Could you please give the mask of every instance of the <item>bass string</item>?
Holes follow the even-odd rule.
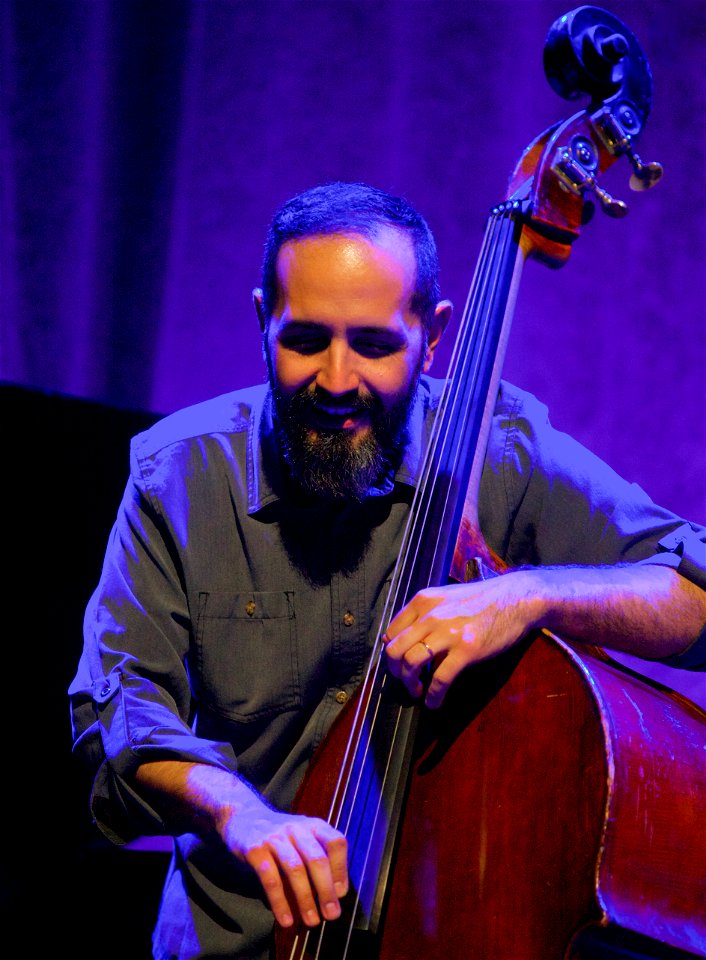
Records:
[[[390,619],[392,611],[398,609],[403,599],[401,595],[407,584],[403,577],[405,568],[409,566],[408,557],[412,556],[415,564],[418,560],[418,551],[421,538],[417,532],[428,524],[431,505],[430,493],[437,481],[437,467],[433,453],[448,443],[450,433],[456,421],[448,412],[458,408],[459,391],[453,387],[457,382],[456,370],[468,362],[469,353],[478,352],[472,345],[482,338],[486,331],[474,331],[471,337],[466,332],[474,317],[482,319],[483,312],[478,304],[487,298],[487,263],[493,261],[498,241],[497,234],[498,217],[494,216],[489,223],[474,280],[462,318],[450,364],[451,374],[446,381],[446,385],[433,426],[420,478],[410,510],[410,515],[382,619],[381,637]]]
[[[492,328],[486,319],[493,314],[488,305],[495,302],[504,273],[500,268],[490,272],[486,263],[496,266],[504,261],[506,252],[512,249],[512,227],[506,214],[493,215],[479,264],[479,274],[482,281],[474,285],[470,293],[451,365],[452,373],[447,382],[456,386],[448,392],[445,409],[440,409],[435,422],[439,427],[436,437],[432,436],[428,450],[439,449],[448,444],[451,432],[456,430],[460,418],[459,409],[466,404],[466,417],[477,384],[480,359],[484,354]],[[428,454],[411,513],[411,519],[401,553],[401,561],[397,567],[400,578],[390,594],[385,613],[402,605],[400,593],[407,583],[401,580],[403,568],[411,566],[405,558],[412,556],[411,568],[420,561],[421,539],[415,532],[429,526],[430,492],[436,484],[438,474],[434,472],[434,457]],[[470,390],[460,383],[456,368],[472,370]],[[462,452],[456,443],[453,447],[455,454],[449,473],[455,474]],[[464,335],[473,318],[480,318],[479,329],[472,331],[472,336]],[[444,531],[437,529],[437,539],[431,555],[436,558],[442,546],[439,541]],[[447,487],[444,511],[448,511],[448,501],[451,494]],[[497,257],[499,247],[503,252],[503,256]],[[388,622],[383,615],[383,624]]]
[[[486,303],[491,302],[496,298],[500,280],[499,270],[495,270],[489,281],[485,279],[481,289],[477,293],[465,315],[467,322],[469,317],[481,315],[483,319],[491,312],[486,309],[478,311],[475,307],[475,300],[480,299]],[[432,472],[433,457],[426,457],[426,474],[422,482],[421,501],[427,500],[423,510],[412,508],[415,525],[423,527],[428,521],[429,499],[424,497],[425,491],[431,488],[437,479]],[[500,243],[507,250],[510,231],[497,229],[499,218],[495,217],[492,223],[485,259],[489,259],[492,264],[498,264],[497,248]],[[460,363],[468,365],[469,355],[474,359],[484,351],[490,326],[486,323],[482,327],[480,339],[477,335],[472,343],[468,338],[459,337],[459,341],[465,339],[465,355],[461,355]],[[398,570],[404,567],[405,556],[409,555],[410,549],[414,549],[413,558],[415,564],[419,559],[419,538],[410,533],[402,552]],[[458,420],[458,412],[451,415],[437,417],[436,423],[445,423],[446,435],[441,442],[446,442],[450,431]],[[391,593],[390,607],[396,607],[400,600],[400,593],[404,583],[398,582],[395,591]],[[451,396],[450,405],[458,407],[461,390],[457,389]],[[359,737],[363,729],[374,727],[374,723],[358,727]],[[376,669],[380,669],[380,657],[374,659]],[[458,450],[453,467],[458,464]],[[438,539],[435,545],[435,554],[439,547]],[[451,381],[457,382],[458,378],[452,376]],[[487,269],[483,274],[484,278],[488,277]],[[473,379],[477,378],[476,370]],[[462,396],[460,402],[465,402]],[[434,479],[429,479],[430,473]],[[356,747],[360,746],[357,740]]]
[[[414,495],[399,557],[384,610],[374,652],[369,662],[361,688],[361,694],[329,812],[329,820],[346,835],[350,832],[351,822],[362,780],[361,773],[354,782],[346,778],[352,757],[363,755],[360,771],[365,769],[365,760],[371,748],[386,679],[382,657],[385,630],[393,611],[400,606],[406,584],[401,577],[404,569],[419,562],[420,538],[414,534],[427,523],[431,506],[430,492],[436,483],[439,468],[433,453],[448,443],[451,431],[457,429],[459,411],[472,400],[478,380],[480,366],[492,328],[490,321],[501,284],[506,256],[512,249],[514,226],[512,214],[508,212],[494,213],[489,219],[474,279],[469,292],[449,366],[450,371],[431,433],[419,483]],[[373,822],[377,823],[403,708],[398,706],[397,718],[379,791]],[[347,957],[361,894],[356,890],[351,911],[342,960]],[[323,919],[315,957],[319,959],[324,942],[327,921]],[[311,934],[308,930],[294,940],[303,939],[300,957],[304,957]],[[364,856],[363,875],[368,868],[374,827]],[[346,798],[350,799],[348,821],[344,824],[340,822]],[[465,381],[471,383],[471,390],[465,389],[460,383],[459,370],[466,371]],[[456,444],[451,473],[458,465],[461,452]],[[441,532],[437,530],[437,538],[431,554],[436,557],[439,550]],[[445,511],[450,494],[447,489]]]
[[[329,821],[340,828],[339,816],[342,805],[341,791],[348,788],[347,773],[351,756],[356,754],[365,725],[366,707],[370,705],[373,692],[379,681],[383,645],[384,629],[391,618],[391,612],[399,604],[405,560],[415,540],[415,519],[421,515],[423,519],[427,519],[428,505],[424,507],[423,502],[430,485],[429,475],[433,469],[433,458],[427,454],[424,459],[420,481],[416,488],[397,563],[381,620],[381,627],[361,687],[361,691],[349,738],[328,814]],[[440,433],[446,420],[445,411],[449,401],[449,392],[446,388],[442,397],[429,442],[429,451],[437,447]],[[487,257],[487,250],[490,245],[490,239],[487,232],[482,256]],[[454,347],[454,357],[458,354],[460,336]],[[470,316],[467,308],[463,317]],[[453,356],[450,366],[454,366]]]
[[[470,336],[459,335],[458,343],[463,342],[450,379],[455,384],[451,397],[452,412],[444,418],[446,431],[443,441],[444,445],[448,444],[451,431],[457,431],[457,424],[466,421],[474,400],[483,361],[490,336],[494,329],[490,319],[495,315],[493,308],[498,301],[498,294],[505,277],[505,262],[508,253],[514,250],[513,236],[514,228],[507,213],[493,215],[491,236],[486,257],[481,260],[482,280],[474,296],[469,297],[469,302],[464,313],[463,326],[469,326],[474,318],[479,318],[478,328],[473,330]],[[450,444],[454,456],[448,471],[449,475],[455,475],[463,452],[459,444]],[[440,542],[444,532],[439,527],[432,555],[435,560],[441,550],[445,551],[448,544]],[[419,562],[420,536],[412,540],[417,545],[413,563]],[[450,484],[446,490],[444,513],[448,512],[451,489]],[[426,513],[418,521],[421,530],[428,524],[428,507]],[[463,379],[457,375],[457,369],[471,372]],[[436,474],[429,483],[436,484]],[[490,262],[490,271],[486,265],[486,261]],[[432,501],[428,496],[427,503]]]
[[[481,341],[477,347],[469,342],[465,364],[472,362],[474,367],[469,389],[458,389],[459,404],[466,406],[462,416],[457,416],[454,422],[467,423],[471,415],[473,404],[479,404],[481,417],[488,399],[488,389],[492,389],[492,376],[489,383],[485,382],[483,376],[484,369],[492,374],[506,315],[508,299],[508,280],[514,272],[517,257],[521,255],[515,232],[515,215],[508,210],[497,215],[498,233],[496,248],[500,253],[491,257],[492,273],[489,288],[485,293],[482,311],[484,319]],[[467,456],[461,444],[453,444],[453,458],[449,471],[451,475],[470,476],[471,463],[461,463],[462,457]],[[446,492],[445,513],[449,508],[449,502],[452,492],[450,486]],[[440,544],[438,538],[435,550],[448,549],[448,543]],[[484,458],[485,450],[477,449],[472,455]],[[491,407],[488,416],[494,415]],[[476,438],[477,445],[480,438]]]

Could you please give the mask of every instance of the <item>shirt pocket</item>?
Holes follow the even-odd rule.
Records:
[[[211,592],[199,592],[196,631],[196,658],[199,700],[212,712],[226,718],[241,721],[252,721],[301,706],[302,699],[297,650],[296,624],[293,591],[250,591],[225,595]]]

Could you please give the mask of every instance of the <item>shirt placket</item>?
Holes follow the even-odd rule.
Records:
[[[367,651],[367,618],[365,610],[365,562],[363,561],[353,577],[338,573],[333,576],[331,586],[331,616],[333,641],[331,683],[330,691],[336,702],[341,705],[345,704],[349,698],[354,684],[360,677],[365,663]]]

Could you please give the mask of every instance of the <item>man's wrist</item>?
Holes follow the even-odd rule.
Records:
[[[562,602],[561,595],[554,578],[550,577],[548,568],[525,567],[513,572],[510,576],[517,577],[520,582],[520,589],[517,594],[522,598],[523,633],[527,633],[543,628],[552,629]]]

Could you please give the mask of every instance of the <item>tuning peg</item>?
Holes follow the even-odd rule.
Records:
[[[627,204],[620,200],[615,198],[594,182],[590,189],[596,197],[604,213],[615,219],[621,219],[625,217],[629,211]]]
[[[636,111],[627,103],[619,103],[614,116],[606,106],[592,118],[597,132],[610,152],[616,156],[626,155],[634,169],[629,181],[630,188],[635,191],[644,191],[655,185],[663,176],[663,166],[657,162],[643,163],[632,147],[633,138],[639,134],[642,124]]]
[[[658,162],[654,161],[644,164],[636,153],[629,147],[626,152],[634,171],[630,178],[629,183],[630,188],[635,191],[642,191],[652,188],[662,177],[664,171],[662,165]]]

